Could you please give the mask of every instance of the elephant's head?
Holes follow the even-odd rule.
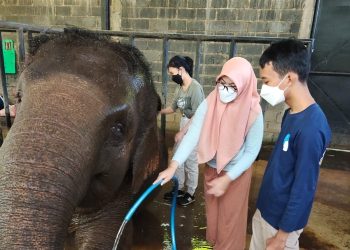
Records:
[[[134,192],[139,191],[143,182],[158,170],[160,149],[156,119],[160,101],[153,85],[151,74],[143,56],[136,48],[118,43],[85,31],[71,30],[58,35],[36,37],[32,42],[29,60],[18,81],[21,101],[15,121],[0,150],[0,249],[22,248],[27,249],[62,248],[73,213],[78,209],[89,211],[99,209],[112,200],[127,187]]]

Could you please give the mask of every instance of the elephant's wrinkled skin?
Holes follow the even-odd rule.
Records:
[[[31,57],[19,79],[21,103],[15,121],[0,150],[0,249],[61,249],[71,247],[79,249],[111,249],[121,220],[130,204],[133,194],[140,191],[150,182],[160,169],[161,153],[156,119],[159,107],[159,97],[154,88],[149,69],[142,55],[137,49],[99,37],[85,31],[71,30],[60,35],[37,37],[32,43]],[[123,249],[128,248],[125,241]]]

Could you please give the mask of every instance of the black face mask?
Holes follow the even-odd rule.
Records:
[[[181,76],[182,75],[176,74],[178,75],[173,75],[172,77],[172,81],[173,81],[178,84],[182,86],[183,82],[183,80]]]
[[[177,74],[172,76],[172,81],[173,81],[181,86],[183,85],[183,81],[182,77],[179,73]],[[180,73],[180,70],[179,71]]]

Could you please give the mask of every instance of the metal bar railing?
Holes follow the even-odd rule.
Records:
[[[24,63],[25,57],[25,42],[23,28],[19,28],[17,31],[18,38],[18,42],[19,46],[18,44],[19,56],[19,60],[21,64]]]
[[[169,41],[167,37],[163,38],[163,46],[162,65],[162,96],[164,100],[163,105],[165,106],[167,102],[167,94],[168,90],[167,86],[168,78],[167,68],[167,64],[169,57]],[[161,131],[163,138],[165,138],[166,120],[165,115],[162,115],[161,118]]]
[[[236,48],[237,48],[235,40],[232,39],[230,43],[229,56],[229,58],[233,58],[235,56],[236,52]]]
[[[6,123],[8,128],[12,127],[11,126],[11,121],[9,107],[9,103],[7,87],[5,69],[4,56],[3,52],[2,39],[2,34],[0,30],[0,62],[1,80],[3,92],[4,105],[6,118]]]
[[[195,72],[194,76],[196,80],[200,82],[200,67],[202,56],[202,42],[199,40],[198,39],[196,45],[196,49],[195,66]]]
[[[343,76],[348,77],[350,76],[350,72],[331,72],[315,71],[311,71],[310,74],[311,75],[329,76]]]
[[[270,37],[256,37],[242,36],[220,35],[181,34],[152,33],[146,32],[119,31],[99,30],[95,31],[98,34],[103,34],[113,36],[129,37],[132,36],[139,38],[147,38],[162,39],[166,37],[170,40],[182,40],[195,41],[199,40],[203,42],[204,41],[221,42],[230,42],[233,40],[237,43],[254,43],[269,44],[272,42],[280,41],[282,38]],[[52,33],[64,32],[62,28],[51,28],[40,26],[36,26],[18,23],[14,22],[0,21],[0,29],[6,31],[13,31],[18,29],[22,27],[24,31],[41,32]],[[311,43],[312,39],[299,39],[306,44]]]
[[[135,36],[134,35],[130,35],[129,38],[130,45],[135,46]]]

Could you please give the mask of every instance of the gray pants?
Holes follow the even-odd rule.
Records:
[[[195,148],[191,153],[187,159],[184,164],[178,166],[177,171],[176,169],[175,175],[178,179],[179,185],[179,189],[185,191],[187,191],[190,195],[194,194],[198,184],[198,167],[197,152],[197,148]],[[181,129],[186,125],[189,120],[187,117],[182,117],[180,123],[180,129]],[[180,142],[179,142],[174,145],[174,150],[175,152]],[[187,190],[183,190],[186,185]]]

